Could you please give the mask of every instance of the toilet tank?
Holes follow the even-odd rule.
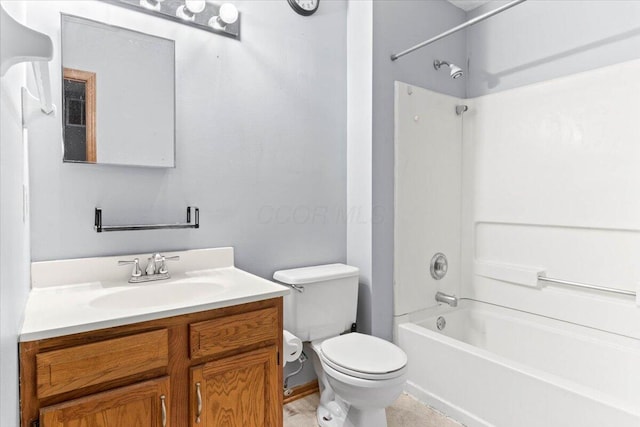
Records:
[[[342,264],[323,265],[285,270],[275,272],[273,278],[282,283],[292,287],[290,294],[284,297],[284,328],[298,337],[303,341],[309,341],[336,336],[350,329],[356,318],[358,291],[358,268]]]

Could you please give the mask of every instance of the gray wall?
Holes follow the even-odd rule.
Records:
[[[465,12],[445,1],[403,1],[374,1],[373,17],[373,245],[372,263],[373,267],[372,294],[372,333],[390,340],[392,335],[393,295],[393,264],[394,156],[394,81],[398,80],[454,96],[465,97],[465,79],[452,80],[446,70],[436,71],[432,65],[434,59],[448,60],[460,66],[465,66],[465,34],[459,33],[392,62],[389,57],[392,53],[396,53],[425,40],[466,20]]]
[[[551,79],[633,59],[640,57],[640,0],[554,1],[530,0],[468,29],[467,34],[467,49],[470,63],[467,81],[468,98]],[[470,12],[469,19],[498,6],[493,2]]]
[[[22,198],[23,184],[23,162],[22,121],[20,97],[20,87],[25,85],[25,65],[19,64],[12,67],[0,80],[0,245],[0,426],[18,426],[18,376],[17,339],[21,326],[24,308],[29,289],[28,263],[28,229],[23,220]],[[22,22],[24,7],[19,3],[7,3],[3,2],[2,6],[17,20]]]
[[[29,24],[51,35],[59,46],[59,11],[143,31],[176,40],[177,137],[175,169],[153,169],[61,163],[60,123],[50,123],[33,130],[32,169],[32,254],[35,261],[53,259],[224,246],[235,246],[237,266],[267,278],[281,268],[345,261],[346,224],[343,215],[346,203],[346,1],[324,1],[316,15],[306,18],[295,14],[285,1],[245,1],[237,3],[242,16],[242,41],[222,37],[99,2],[40,2],[27,4]],[[104,233],[93,232],[93,209],[102,206],[105,224],[172,222],[184,221],[186,205],[200,206],[201,229]],[[55,101],[59,105],[60,57],[58,51],[52,63]]]

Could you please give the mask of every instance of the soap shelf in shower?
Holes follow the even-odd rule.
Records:
[[[476,261],[474,271],[476,275],[496,280],[535,288],[540,287],[538,280],[538,276],[545,276],[546,273],[544,268],[500,263],[491,262],[480,260]]]
[[[131,225],[103,225],[102,220],[102,208],[95,208],[95,221],[94,228],[96,232],[126,231],[147,230],[170,229],[199,229],[199,208],[188,206],[187,211],[186,223],[166,224]],[[194,209],[194,223],[191,222],[191,210]]]

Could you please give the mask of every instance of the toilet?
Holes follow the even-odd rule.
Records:
[[[317,423],[323,427],[387,427],[385,410],[402,392],[406,380],[407,357],[403,350],[386,340],[352,331],[355,327],[358,292],[358,269],[344,264],[332,264],[278,271],[273,275],[274,279],[292,288],[291,293],[284,298],[284,328],[305,342],[310,342],[313,352],[313,362],[320,389],[320,401],[317,411]]]

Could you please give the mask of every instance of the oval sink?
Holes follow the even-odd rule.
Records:
[[[211,297],[221,293],[225,288],[223,285],[210,282],[199,282],[188,280],[183,280],[165,283],[150,283],[120,290],[96,298],[90,302],[90,306],[98,308],[119,309],[129,309],[153,307],[172,305],[181,305],[187,303],[192,303],[207,302]]]

